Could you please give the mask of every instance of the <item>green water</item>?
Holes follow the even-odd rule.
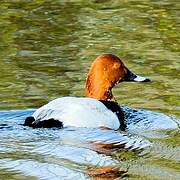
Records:
[[[180,69],[180,63],[179,59],[180,51],[180,32],[179,28],[180,18],[180,2],[177,0],[163,0],[159,1],[153,0],[121,0],[94,0],[90,1],[72,0],[0,0],[0,110],[36,108],[55,98],[63,96],[84,96],[84,85],[87,72],[92,61],[99,55],[104,52],[115,54],[121,58],[128,68],[140,75],[143,75],[150,78],[152,82],[148,84],[123,83],[114,88],[114,94],[118,102],[136,108],[142,108],[158,112],[162,112],[168,115],[179,117],[180,113],[180,85],[179,81]],[[154,141],[157,146],[151,153],[152,158],[142,160],[146,165],[147,170],[150,165],[154,164],[153,168],[148,171],[159,171],[157,179],[166,177],[163,173],[166,170],[168,174],[180,172],[178,161],[174,158],[172,161],[168,159],[171,154],[175,152],[175,156],[179,156],[178,152],[179,148],[167,151],[169,147],[179,147],[179,132],[172,132],[171,137]],[[143,176],[143,170],[140,165],[136,166],[131,160],[133,166],[130,177],[134,179],[142,178],[152,179],[146,175]],[[13,172],[9,172],[10,179],[20,178],[17,173],[15,176]],[[168,147],[162,153],[160,159],[157,152],[163,151],[163,147]],[[138,175],[132,174],[139,168]],[[2,177],[7,177],[7,173]],[[137,163],[141,163],[140,159]]]

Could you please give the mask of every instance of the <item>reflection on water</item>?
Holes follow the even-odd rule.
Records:
[[[84,128],[74,128],[70,127],[62,129],[53,128],[49,129],[34,129],[22,126],[25,118],[33,113],[35,110],[3,111],[0,112],[0,165],[0,173],[5,179],[11,174],[13,180],[17,177],[13,174],[18,174],[17,178],[22,177],[36,177],[44,179],[57,179],[61,178],[68,179],[87,179],[93,176],[100,176],[99,169],[96,167],[113,168],[117,168],[110,174],[115,175],[112,177],[122,177],[124,174],[130,178],[141,177],[167,178],[172,177],[176,178],[180,177],[178,173],[179,148],[176,144],[179,137],[177,130],[179,124],[178,120],[159,113],[154,113],[149,111],[137,110],[124,107],[124,110],[126,114],[126,119],[128,126],[128,132],[119,132],[108,130],[103,130]],[[162,125],[159,123],[164,119],[168,126]],[[173,137],[174,142],[167,142]],[[158,127],[154,128],[156,124],[160,124]],[[164,167],[166,170],[166,175],[164,175]],[[106,177],[110,173],[104,173]],[[118,173],[116,172],[118,167]]]
[[[63,96],[83,96],[85,79],[88,68],[94,58],[103,52],[109,52],[120,56],[128,67],[138,74],[149,76],[153,81],[149,84],[122,83],[113,90],[118,102],[132,107],[143,108],[158,112],[162,112],[171,116],[179,116],[179,78],[179,39],[180,35],[178,29],[180,13],[177,6],[179,1],[175,0],[150,1],[146,0],[138,1],[129,0],[125,1],[111,0],[95,0],[91,1],[71,0],[36,0],[32,1],[20,0],[6,0],[1,2],[0,11],[0,68],[0,110],[36,108],[52,99]],[[128,177],[134,179],[142,178],[147,179],[153,176],[153,179],[180,179],[178,172],[180,171],[178,164],[179,150],[179,139],[178,130],[166,130],[158,132],[156,123],[151,123],[156,119],[165,129],[167,124],[162,121],[169,121],[167,116],[146,111],[139,111],[131,116],[137,122],[139,114],[143,119],[139,124],[129,123],[129,131],[133,134],[132,139],[139,136],[144,140],[149,141],[154,145],[140,153],[129,151],[115,151],[111,156],[103,154],[104,148],[99,155],[92,147],[82,147],[83,142],[88,139],[81,139],[77,142],[73,140],[72,136],[85,137],[93,140],[92,133],[96,139],[100,131],[96,132],[92,130],[87,131],[71,129],[57,130],[37,130],[25,128],[18,123],[22,123],[24,117],[33,111],[5,111],[0,113],[0,165],[0,176],[4,179],[30,179],[45,178],[54,179],[58,176],[69,179],[88,179],[87,167],[114,165],[129,170]],[[117,135],[103,132],[100,137],[113,137]],[[151,132],[145,132],[146,127],[150,128]],[[118,138],[125,139],[118,132]],[[171,128],[176,124],[170,123]],[[178,121],[175,117],[171,119]],[[144,127],[143,131],[140,127]]]

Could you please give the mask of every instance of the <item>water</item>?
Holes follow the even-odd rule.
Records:
[[[179,88],[179,71],[180,67],[179,60],[179,39],[180,35],[179,28],[180,17],[179,4],[177,0],[169,1],[165,0],[159,1],[140,1],[96,0],[90,2],[82,1],[58,1],[38,0],[34,1],[14,0],[1,0],[0,15],[0,94],[0,179],[85,179],[90,178],[89,171],[98,167],[110,166],[127,170],[125,179],[180,179],[179,159],[180,155],[179,136],[179,128],[159,130],[151,127],[160,127],[153,123],[170,125],[162,121],[167,120],[173,127],[175,122],[179,125]],[[103,52],[113,53],[122,58],[127,67],[138,74],[146,76],[153,80],[150,84],[130,83],[122,83],[114,88],[114,94],[118,102],[127,106],[123,109],[130,114],[127,118],[129,125],[129,132],[125,134],[91,129],[86,130],[69,128],[63,130],[51,129],[52,130],[26,128],[21,125],[24,118],[32,113],[34,109],[55,98],[63,96],[84,96],[84,85],[87,71],[92,61]],[[124,143],[138,141],[134,144],[146,147],[140,150],[125,149],[119,148],[113,150],[95,146],[91,143],[108,141]],[[140,119],[151,123],[144,123],[139,126],[131,122]],[[144,109],[147,110],[138,110],[134,115],[133,108]],[[21,111],[8,111],[17,109]],[[157,111],[164,114],[156,114]]]

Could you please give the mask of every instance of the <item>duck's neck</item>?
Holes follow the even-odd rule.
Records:
[[[112,92],[112,88],[113,86],[109,83],[104,80],[96,79],[89,77],[88,77],[86,81],[86,83],[85,92],[87,97],[95,98],[95,99],[108,101],[109,100],[114,100],[114,98]]]

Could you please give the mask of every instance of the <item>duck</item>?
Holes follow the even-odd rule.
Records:
[[[34,128],[51,128],[56,127],[61,128],[70,126],[71,127],[96,128],[103,128],[115,130],[121,129],[123,132],[126,128],[126,124],[124,118],[124,113],[120,106],[117,102],[112,92],[112,88],[118,84],[124,81],[133,82],[149,82],[151,79],[141,76],[137,75],[128,69],[120,58],[113,54],[105,53],[97,57],[92,63],[88,72],[85,85],[85,97],[61,97],[53,100],[37,109],[32,115],[26,118],[24,122],[24,126],[28,126]]]

